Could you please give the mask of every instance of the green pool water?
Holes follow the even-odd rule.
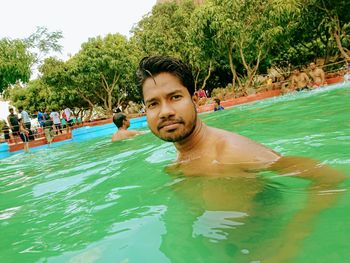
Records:
[[[268,172],[260,173],[257,178],[238,178],[234,177],[216,178],[199,177],[189,178],[167,174],[163,168],[177,156],[174,147],[148,133],[123,142],[111,143],[108,136],[84,142],[73,143],[25,154],[20,154],[0,160],[0,262],[203,262],[346,262],[350,260],[350,245],[349,241],[350,225],[350,183],[346,180],[333,191],[320,193],[315,189],[310,190],[308,181],[288,176],[282,176]],[[284,96],[235,107],[218,112],[199,115],[206,124],[242,134],[268,146],[283,154],[310,157],[330,166],[350,176],[350,87],[342,86]],[[334,202],[322,209],[316,208],[328,201],[330,195]]]

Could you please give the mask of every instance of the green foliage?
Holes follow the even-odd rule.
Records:
[[[13,40],[5,38],[0,39],[0,95],[9,86],[19,82],[25,83],[29,81],[32,71],[33,65],[40,63],[47,54],[51,52],[59,52],[62,48],[57,42],[62,38],[62,34],[60,31],[56,32],[50,32],[44,27],[38,27],[36,32],[25,39],[17,39]]]
[[[17,81],[26,82],[29,80],[31,72],[30,67],[34,59],[33,55],[29,53],[25,44],[22,40],[12,40],[5,38],[0,40],[0,95],[9,85],[17,83]]]
[[[195,8],[194,2],[189,0],[179,4],[173,2],[156,5],[152,8],[152,13],[142,19],[132,30],[133,34],[132,39],[139,47],[142,52],[142,56],[151,55],[168,55],[175,56],[187,61],[189,55],[192,51],[188,37],[191,15]]]
[[[6,121],[4,120],[0,120],[0,135],[2,132],[2,130],[6,123]]]
[[[25,43],[29,52],[33,55],[35,59],[35,63],[40,63],[49,53],[54,52],[61,52],[62,46],[58,43],[63,37],[62,31],[49,32],[46,27],[37,27],[37,30],[27,38],[23,40]]]
[[[18,84],[13,86],[9,91],[10,98],[11,104],[17,108],[21,106],[28,111],[32,113],[37,110],[41,110],[46,108],[51,109],[57,105],[52,104],[51,96],[51,92],[49,88],[45,84],[41,82],[38,78],[37,80],[30,81],[27,85],[23,86]]]
[[[123,99],[130,95],[137,97],[137,89],[134,80],[134,73],[138,58],[137,54],[130,52],[129,44],[126,38],[119,34],[109,34],[104,38],[98,37],[89,39],[89,41],[83,44],[81,50],[69,61],[71,71],[70,73],[74,84],[81,94],[88,96],[92,95],[99,99],[98,104],[105,108],[108,112],[112,112],[114,106]]]
[[[195,5],[192,0],[176,1],[155,5],[150,13],[143,17],[133,29],[133,36],[129,39],[119,34],[110,34],[104,37],[97,36],[82,44],[81,50],[67,61],[63,61],[52,58],[44,59],[50,51],[59,51],[61,48],[58,42],[62,36],[61,32],[49,32],[44,28],[38,28],[37,32],[24,40],[0,39],[0,92],[8,86],[20,81],[27,82],[30,77],[30,66],[39,61],[41,75],[39,79],[30,83],[23,88],[19,84],[10,90],[11,100],[16,104],[32,109],[45,106],[60,108],[64,105],[74,108],[85,108],[102,107],[109,115],[115,107],[130,100],[141,101],[141,95],[136,86],[135,71],[139,60],[144,56],[159,54],[175,56],[191,64],[196,81],[197,88],[207,85],[206,89],[212,90],[217,87],[227,87],[214,90],[213,94],[222,97],[237,96],[254,92],[256,75],[266,73],[272,67],[289,69],[297,65],[304,65],[318,58],[325,58],[326,62],[343,58],[350,60],[350,5],[349,1],[297,0],[207,0],[204,5]]]
[[[51,97],[49,98],[53,101],[56,106],[55,109],[62,109],[64,105],[73,109],[76,108],[87,108],[91,107],[95,104],[89,105],[89,100],[84,98],[80,95],[75,87],[72,79],[71,70],[69,66],[71,64],[54,58],[49,58],[44,61],[42,66],[40,67],[40,71],[42,74],[41,80],[46,86],[50,87],[51,93]],[[88,97],[93,101],[93,96]]]

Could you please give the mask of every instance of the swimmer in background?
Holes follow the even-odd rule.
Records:
[[[322,86],[326,84],[325,78],[325,74],[323,70],[320,67],[319,69],[313,61],[311,64],[310,62],[310,71],[309,73],[313,80],[312,86],[316,88]]]
[[[113,117],[113,123],[117,126],[118,130],[117,132],[113,134],[112,138],[112,142],[127,139],[137,135],[142,134],[141,132],[134,130],[127,130],[130,126],[130,122],[126,115],[122,113],[115,113]]]
[[[214,100],[214,111],[217,111],[224,110],[224,107],[220,105],[221,101],[220,103],[220,99],[216,98]]]
[[[293,90],[299,91],[306,90],[310,89],[310,80],[306,73],[302,72],[301,73],[299,68],[296,68],[293,72],[293,74],[291,78],[291,82],[290,87],[291,91],[295,91]]]

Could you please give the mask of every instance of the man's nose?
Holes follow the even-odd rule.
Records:
[[[167,118],[171,116],[175,115],[175,111],[171,104],[164,102],[166,103],[162,103],[160,109],[159,117],[162,118]]]

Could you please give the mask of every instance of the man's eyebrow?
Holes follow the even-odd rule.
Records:
[[[151,103],[152,102],[156,101],[156,98],[150,98],[152,99],[145,100],[144,103],[147,104]]]
[[[177,89],[177,90],[170,92],[172,93],[167,94],[168,97],[173,95],[177,93],[182,93],[183,92],[182,89]]]
[[[179,89],[175,90],[165,95],[168,97],[170,97],[178,93],[182,93],[183,91],[182,89]],[[151,98],[149,99],[144,101],[145,103],[145,104],[153,102],[157,100],[157,98],[153,97],[155,98]]]

